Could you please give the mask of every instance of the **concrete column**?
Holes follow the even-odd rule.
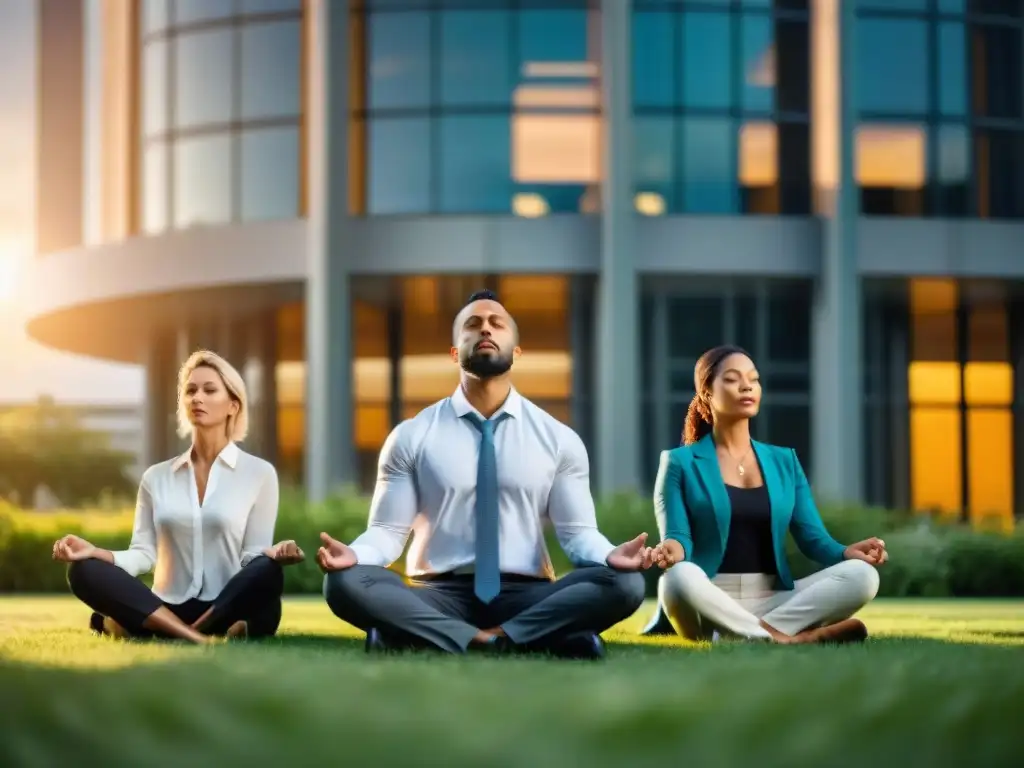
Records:
[[[145,468],[169,458],[173,432],[173,418],[176,406],[175,367],[171,351],[172,338],[165,333],[154,333],[142,355],[145,368],[145,397],[143,407],[143,428],[144,434],[142,463]]]
[[[603,106],[602,165],[604,175],[602,188],[601,265],[597,291],[596,398],[595,428],[596,447],[595,478],[600,493],[633,490],[639,488],[640,466],[637,413],[640,392],[638,385],[637,280],[632,260],[634,215],[633,211],[631,83],[631,4],[620,0],[601,0],[601,86]]]
[[[305,469],[307,493],[311,501],[320,501],[342,485],[355,481],[355,454],[353,444],[352,336],[349,276],[344,257],[348,212],[349,30],[349,3],[345,0],[307,0],[308,41],[307,160],[309,187],[309,203],[307,228],[308,270],[305,302],[307,367]]]
[[[855,175],[856,85],[854,81],[855,65],[856,4],[837,0],[815,0],[812,13],[812,51],[814,156],[817,192],[816,203],[822,224],[823,242],[821,271],[815,283],[812,334],[812,440],[814,489],[820,500],[860,503],[863,497],[862,454],[862,353],[861,348],[862,298],[857,256],[857,230],[859,214],[859,193]]]

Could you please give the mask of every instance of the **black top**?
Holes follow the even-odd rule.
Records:
[[[766,486],[743,488],[727,485],[727,491],[731,502],[732,512],[728,538],[722,563],[719,569],[719,573],[754,573],[777,574],[772,538],[770,501]]]

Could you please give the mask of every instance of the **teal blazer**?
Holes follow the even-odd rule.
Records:
[[[694,444],[663,452],[654,490],[654,509],[662,540],[673,539],[682,545],[686,560],[700,566],[710,578],[716,576],[724,555],[731,519],[731,504],[720,470],[713,440],[710,434]],[[794,450],[752,440],[770,500],[774,551],[781,585],[784,589],[793,589],[793,581],[785,553],[786,530],[791,532],[798,547],[807,557],[826,567],[842,561],[845,548],[827,532],[812,496],[808,481]]]

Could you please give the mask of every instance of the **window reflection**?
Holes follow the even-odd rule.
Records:
[[[737,200],[735,179],[736,175],[731,124],[729,120],[720,118],[695,118],[683,118],[681,129],[683,176],[683,197],[686,210],[703,213],[731,213],[736,211]]]
[[[669,74],[673,68],[673,13],[661,11],[636,11],[633,16],[632,36],[632,80],[633,100],[635,105],[665,107],[671,106],[675,99],[673,86],[674,80]]]
[[[414,213],[428,210],[430,202],[430,122],[425,118],[381,118],[371,121],[368,131],[368,156],[369,170],[368,205],[371,212],[382,214]]]
[[[926,133],[921,126],[894,124],[889,125],[875,124],[859,126],[856,137],[856,176],[861,188],[862,212],[866,214],[879,214],[922,215],[924,211],[924,191],[926,176]]]
[[[509,11],[451,11],[442,15],[440,29],[440,82],[441,103],[445,106],[500,105],[508,103],[510,92],[509,43],[512,17]]]
[[[682,99],[685,106],[703,108],[729,108],[731,100],[732,61],[730,39],[730,18],[729,14],[697,12],[684,12],[682,22],[682,48],[678,63],[682,87]]]
[[[234,37],[231,29],[213,29],[177,37],[175,63],[175,122],[177,127],[184,128],[205,124],[230,122],[232,115],[232,74],[234,50]]]
[[[426,107],[430,101],[430,16],[425,13],[405,13],[385,14],[371,14],[366,21],[368,41],[368,95],[370,109]]]
[[[297,127],[254,129],[247,130],[241,137],[241,197],[242,219],[249,220],[293,218],[298,215],[299,188],[299,136]]]
[[[769,112],[773,109],[776,80],[776,57],[771,18],[766,16],[757,16],[749,15],[742,18],[743,81],[742,106],[749,110]]]
[[[142,207],[142,226],[143,232],[150,235],[159,233],[167,228],[167,218],[168,198],[167,193],[168,149],[165,143],[158,142],[146,147],[143,164],[142,193],[144,203]]]
[[[959,116],[966,113],[967,105],[967,65],[965,31],[964,25],[959,23],[940,23],[938,30],[938,81],[939,109],[944,115]]]
[[[168,66],[168,44],[162,40],[157,40],[148,44],[144,50],[142,61],[143,99],[143,136],[151,136],[166,131],[169,126],[167,118],[168,94],[167,70]]]
[[[244,14],[252,14],[276,12],[296,11],[301,11],[303,0],[240,0],[240,11]]]
[[[300,113],[301,83],[301,35],[300,22],[278,22],[262,24],[247,24],[242,28],[241,113],[242,120],[296,116]]]
[[[234,0],[175,0],[174,7],[174,24],[182,25],[232,16],[234,9]]]
[[[667,116],[638,116],[634,122],[634,162],[636,187],[639,194],[650,193],[657,193],[667,205],[670,210],[676,210],[674,189],[676,160],[674,141],[674,120]]]
[[[174,169],[175,181],[174,204],[174,226],[180,229],[201,225],[212,225],[226,223],[231,219],[231,177],[231,140],[229,136],[219,135],[199,138],[179,139],[174,148]]]
[[[511,194],[509,179],[509,153],[510,135],[508,118],[497,116],[451,115],[440,120],[440,211],[460,214],[468,211],[497,212],[508,210]]]
[[[859,21],[857,35],[858,84],[857,89],[861,111],[897,114],[914,114],[926,112],[928,107],[927,42],[927,24],[916,19],[864,18]]]

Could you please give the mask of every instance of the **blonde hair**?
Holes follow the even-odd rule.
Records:
[[[238,412],[233,416],[229,416],[226,427],[227,438],[234,442],[243,441],[248,433],[248,399],[244,380],[238,371],[222,357],[211,351],[200,350],[193,353],[181,367],[178,375],[177,406],[178,433],[183,439],[192,434],[193,429],[185,399],[185,391],[192,373],[198,368],[207,367],[217,372],[231,398],[239,405]]]

